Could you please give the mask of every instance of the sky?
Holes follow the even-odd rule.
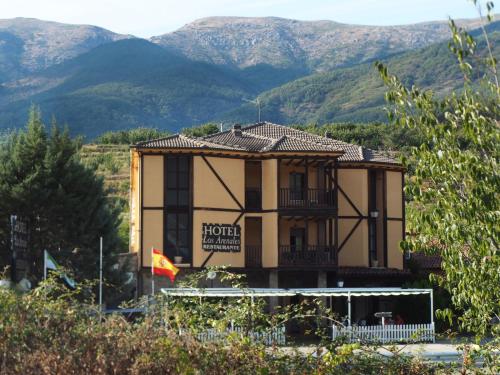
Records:
[[[212,16],[250,16],[254,17],[273,16],[303,20],[331,20],[344,23],[375,25],[394,25],[446,19],[450,16],[454,18],[467,18],[476,17],[477,13],[471,1],[465,0],[0,0],[0,18],[29,17],[66,23],[96,25],[119,33],[145,37],[163,34],[174,30],[196,19]]]

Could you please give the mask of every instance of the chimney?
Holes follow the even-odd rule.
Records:
[[[333,138],[333,134],[331,132],[327,131],[325,133],[325,137],[328,138],[332,139]]]
[[[241,125],[239,124],[235,124],[234,126],[233,124],[233,128],[232,130],[233,134],[237,137],[241,137],[242,135]]]

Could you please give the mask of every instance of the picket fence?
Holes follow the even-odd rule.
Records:
[[[241,335],[250,337],[252,341],[262,343],[269,346],[274,345],[285,345],[286,341],[285,328],[284,326],[271,329],[264,331],[253,331],[247,332],[241,327],[234,326],[228,328],[224,331],[222,331],[212,328],[207,329],[197,334],[196,337],[200,342],[213,342],[225,340],[228,335],[233,334]]]
[[[435,327],[433,322],[428,324],[415,324],[393,325],[359,326],[341,327],[333,326],[332,331],[332,339],[334,340],[340,337],[344,337],[351,341],[386,343],[397,342],[435,342]]]

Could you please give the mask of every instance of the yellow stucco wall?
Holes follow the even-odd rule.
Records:
[[[130,252],[138,252],[140,249],[140,209],[141,211],[140,202],[140,156],[135,150],[131,150],[130,155],[130,230],[130,235],[129,248]]]
[[[153,247],[160,250],[163,250],[163,210],[143,210],[143,216],[142,214],[143,224],[143,245],[142,243],[143,251],[143,267],[150,267],[151,261],[151,248]]]
[[[368,215],[368,171],[365,169],[339,169],[338,172],[339,185],[359,210],[361,211],[362,215]],[[339,216],[350,216],[357,215],[357,213],[344,196],[339,191]]]
[[[195,207],[227,208],[232,209],[238,209],[239,207],[217,178],[203,159],[199,156],[193,156],[193,173],[194,179],[193,198]],[[208,161],[219,175],[235,197],[243,206],[245,201],[245,167],[244,160],[238,159],[207,157]]]
[[[193,162],[194,185],[193,190],[193,203],[195,207],[239,209],[239,207],[203,159],[195,155]],[[200,267],[211,252],[202,249],[202,223],[233,224],[240,212],[227,212],[204,210],[194,210],[193,215],[193,267]],[[244,206],[245,202],[245,162],[241,159],[207,157],[208,161],[238,201]],[[245,241],[244,216],[238,223],[241,227],[241,252],[228,253],[224,252],[215,252],[206,265],[225,265],[235,267],[244,267],[244,251]]]
[[[267,160],[262,160],[262,209],[275,209],[277,206],[277,185],[278,161],[275,159],[271,159]]]
[[[160,155],[143,155],[143,203],[144,207],[163,207],[164,181],[164,158]]]
[[[400,220],[389,220],[392,218],[403,219],[402,190],[402,172],[387,171],[386,174],[387,198],[387,216],[389,219],[387,222],[387,255],[388,263],[387,267],[403,269],[403,255],[399,245],[400,242],[403,238],[402,228],[403,222]]]
[[[402,218],[402,173],[400,172],[386,171],[387,197],[387,216],[390,218]]]
[[[212,223],[233,224],[240,212],[225,212],[209,210],[209,208],[222,208],[238,210],[238,206],[204,161],[201,156],[193,156],[193,205],[198,208],[193,211],[193,267],[200,267],[210,252],[201,249],[201,229],[203,223]],[[293,221],[278,220],[278,212],[264,212],[244,215],[239,222],[241,226],[241,253],[215,253],[206,265],[226,265],[234,267],[245,267],[245,216],[258,216],[262,218],[262,255],[263,267],[278,267],[278,245],[289,245],[289,231],[291,226],[304,227],[304,220]],[[143,159],[143,198],[145,207],[163,207],[163,157],[156,155],[145,155]],[[207,159],[242,205],[245,205],[245,161],[241,159],[207,157]],[[368,216],[368,171],[364,169],[338,169],[339,184],[364,216]],[[339,266],[369,266],[368,249],[368,220],[363,219],[342,249],[339,254]],[[163,212],[159,210],[143,210],[142,216],[143,228],[143,265],[147,267],[150,262],[150,251],[151,245],[163,250]],[[140,250],[140,200],[139,189],[140,159],[137,152],[131,151],[131,237],[130,248],[132,252]],[[278,159],[262,160],[262,209],[267,210],[274,210],[277,206]],[[387,171],[386,183],[387,189],[387,217],[402,219],[402,211],[401,172]],[[387,231],[388,267],[402,268],[403,258],[398,245],[402,237],[402,221],[389,220]],[[339,219],[339,244],[342,243],[358,219]],[[348,201],[339,192],[339,216],[357,216],[357,212],[353,209]],[[304,167],[285,167],[282,162],[280,170],[281,187],[288,187],[288,176],[291,171],[304,171]],[[309,223],[309,245],[317,244],[317,224],[312,219]],[[316,168],[309,168],[309,188],[317,187]],[[382,236],[379,229],[379,244]],[[278,232],[278,221],[281,228]]]
[[[399,243],[402,239],[402,221],[388,221],[387,226],[387,234],[388,256],[387,255],[388,263],[388,267],[402,269],[403,267],[403,254],[399,247]]]
[[[278,223],[278,214],[275,212],[271,213],[266,213],[262,214],[262,236],[263,240],[262,257],[263,268],[270,268],[277,267],[278,263],[278,229],[277,231]]]
[[[338,172],[339,185],[344,191],[363,216],[368,216],[368,171],[365,169],[339,169]],[[363,219],[339,253],[339,266],[369,266],[368,249],[368,221]],[[339,219],[339,247],[356,223],[358,219]],[[358,214],[345,197],[339,191],[339,216],[357,216]]]
[[[363,220],[358,226],[350,238],[345,244],[339,253],[338,258],[339,266],[352,266],[367,267],[369,266],[368,239],[368,225],[367,220]],[[339,239],[340,237],[339,246],[343,241],[343,240],[355,225],[358,219],[344,219],[339,221]]]

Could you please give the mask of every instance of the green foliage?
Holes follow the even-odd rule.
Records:
[[[157,129],[141,127],[137,128],[131,129],[129,130],[109,131],[99,136],[95,139],[94,143],[100,144],[131,145],[135,144],[139,142],[168,136],[170,133],[165,131],[161,131]]]
[[[314,124],[304,125],[296,125],[295,128],[315,134],[323,136],[329,132],[332,138],[338,140],[362,146],[376,150],[389,150],[405,151],[409,148],[419,145],[423,138],[415,131],[411,129],[402,129],[398,127],[381,123],[367,123],[365,124],[345,123],[318,125]]]
[[[258,97],[262,106],[262,118],[268,121],[285,124],[300,123],[311,123],[324,124],[334,122],[385,122],[387,119],[384,113],[384,97],[385,89],[370,62],[313,74],[300,78],[262,93]],[[386,57],[382,62],[391,67],[406,85],[414,85],[433,90],[440,97],[460,88],[461,74],[459,67],[453,64],[453,56],[448,49],[447,43],[439,43],[431,46]],[[242,122],[255,120],[255,107],[248,102],[239,108],[221,116],[221,119]],[[491,33],[490,37],[494,56],[500,56],[500,21],[490,25]],[[479,45],[485,46],[485,38],[478,38]],[[477,83],[476,74],[470,78]]]
[[[9,103],[0,110],[0,122],[3,127],[17,127],[24,119],[26,110],[31,103],[36,103],[48,114],[54,114],[62,121],[71,125],[71,134],[83,134],[91,140],[105,131],[109,131],[142,126],[176,131],[182,127],[195,123],[201,123],[211,120],[215,113],[222,113],[241,105],[243,97],[254,96],[255,92],[249,83],[243,80],[235,70],[186,59],[143,39],[128,39],[100,46],[74,58],[39,73],[36,77],[49,84],[39,88],[35,94],[26,99],[17,97],[15,90],[6,92],[1,103]],[[14,96],[9,100],[9,93]]]
[[[172,134],[170,132],[151,128],[139,127],[141,128],[136,128],[127,130],[109,131],[99,136],[95,139],[94,143],[101,145],[132,145],[144,141],[166,137]],[[182,129],[181,133],[193,137],[201,137],[215,133],[219,131],[219,125],[212,123],[207,123],[200,125]]]
[[[103,181],[108,204],[112,210],[118,212],[120,222],[118,231],[119,241],[117,248],[122,252],[127,252],[129,247],[129,235],[128,231],[129,219],[129,158],[129,154],[128,141],[125,145],[117,144],[97,144],[83,145],[79,152],[80,161],[87,167],[93,170]],[[120,134],[115,137],[115,133],[109,132],[107,139],[113,142],[122,139]],[[127,134],[124,139],[130,139]]]
[[[170,373],[181,374],[246,374],[335,374],[343,373],[362,374],[435,374],[439,367],[426,364],[419,360],[399,353],[391,347],[387,348],[391,356],[381,355],[376,350],[359,344],[327,343],[304,353],[293,349],[284,350],[276,346],[267,348],[250,340],[244,335],[233,335],[222,341],[211,343],[201,343],[195,338],[201,324],[225,329],[225,323],[232,319],[249,321],[263,304],[260,298],[252,304],[247,301],[239,301],[232,306],[212,301],[195,303],[188,298],[168,301],[160,297],[153,303],[146,303],[146,314],[133,320],[127,320],[117,315],[102,315],[89,297],[92,285],[82,284],[74,291],[69,291],[54,278],[50,278],[29,293],[19,294],[7,289],[0,289],[0,373],[8,375],[15,374],[166,374]],[[215,270],[223,280],[235,285],[243,282],[238,276],[219,269]],[[191,283],[199,282],[206,277],[206,272],[192,277]],[[206,315],[210,320],[206,323],[190,317]],[[179,335],[179,327],[184,329]]]
[[[404,249],[415,251],[426,249],[437,252],[442,256],[444,275],[437,280],[450,292],[454,306],[464,314],[457,318],[462,328],[480,335],[491,333],[498,335],[500,326],[490,324],[500,313],[500,258],[498,245],[500,240],[500,178],[498,165],[500,154],[500,92],[495,55],[487,37],[482,37],[483,43],[477,43],[471,35],[458,28],[451,22],[453,38],[450,48],[457,58],[464,83],[462,88],[441,99],[431,91],[422,90],[415,86],[408,87],[394,75],[390,75],[384,65],[378,64],[379,71],[388,89],[386,97],[390,106],[390,118],[400,126],[418,131],[424,138],[423,144],[413,150],[415,164],[415,183],[408,187],[415,201],[409,219],[409,227],[416,235],[403,244]],[[480,84],[474,84],[474,77],[482,76]],[[446,310],[448,317],[452,314],[451,310]]]
[[[213,123],[209,123],[198,126],[196,126],[182,129],[182,133],[188,136],[195,137],[202,137],[210,135],[219,132],[220,130],[218,125]]]
[[[29,223],[29,251],[26,259],[31,266],[30,278],[34,283],[41,278],[43,271],[43,250],[47,249],[61,264],[74,272],[77,280],[95,278],[98,273],[97,261],[99,250],[99,236],[105,237],[105,257],[106,278],[117,283],[120,276],[111,270],[118,248],[117,226],[118,212],[109,207],[101,178],[96,177],[94,172],[80,163],[78,152],[81,141],[71,139],[65,129],[62,133],[54,122],[50,134],[47,133],[39,111],[32,107],[26,129],[12,135],[6,144],[0,148],[0,246],[2,266],[10,260],[10,249],[9,216],[14,214],[27,219]]]

